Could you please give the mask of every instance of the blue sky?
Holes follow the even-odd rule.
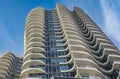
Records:
[[[72,10],[73,6],[77,6],[83,9],[95,22],[105,33],[114,43],[119,49],[120,47],[120,7],[119,9],[120,5],[119,0],[8,0],[0,0],[1,1],[0,4],[0,52],[10,51],[13,52],[18,55],[23,56],[24,48],[24,36],[25,24],[26,18],[30,10],[36,7],[41,6],[39,7],[43,7],[46,9],[55,9],[56,5],[56,3],[60,3],[65,5],[65,6],[71,10]]]

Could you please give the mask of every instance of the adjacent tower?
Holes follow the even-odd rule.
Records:
[[[22,58],[19,57],[14,55],[15,54],[8,52],[4,52],[6,53],[0,54],[0,79],[19,79],[19,74],[20,76],[22,62]]]
[[[23,60],[22,71],[20,75],[20,79],[51,79],[49,78],[58,79],[73,79],[77,78],[94,79],[108,79],[106,78],[113,79],[119,79],[120,58],[120,53],[118,50],[108,38],[100,29],[90,18],[90,17],[83,12],[80,8],[76,7],[74,7],[73,11],[69,11],[65,6],[58,4],[55,10],[45,10],[42,8],[38,7],[32,10],[29,14],[27,18],[25,34],[24,40],[25,38],[24,45],[24,56]]]

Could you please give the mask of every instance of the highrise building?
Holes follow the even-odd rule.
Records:
[[[22,69],[20,76],[20,79],[72,79],[79,78],[82,79],[115,79],[119,79],[120,57],[120,53],[118,49],[115,46],[109,39],[100,29],[92,20],[92,19],[79,8],[78,7],[74,7],[73,11],[68,10],[64,5],[58,4],[55,10],[44,10],[43,8],[39,7],[36,8],[32,10],[29,14],[27,18],[25,34],[24,39],[25,39],[24,44],[24,55]]]
[[[19,57],[14,55],[15,54],[8,52],[4,52],[6,53],[0,54],[0,79],[19,79],[19,77],[21,70],[22,62],[22,58]]]

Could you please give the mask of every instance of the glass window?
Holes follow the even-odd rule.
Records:
[[[29,77],[34,77],[41,78],[45,78],[45,74],[35,73],[37,74],[29,74]]]

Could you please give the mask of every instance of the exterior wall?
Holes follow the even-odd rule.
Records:
[[[0,56],[0,79],[18,79],[19,78],[20,70],[21,72],[22,59],[18,57],[11,53],[8,52],[3,54]]]
[[[59,4],[56,6],[56,10],[44,10],[43,8],[39,8],[39,7],[32,10],[29,14],[27,18],[25,34],[24,49],[25,47],[23,62],[21,75],[20,73],[20,79],[32,79],[36,78],[40,79],[44,78],[45,79],[50,79],[51,77],[55,79],[58,78],[62,79],[62,76],[64,79],[71,78],[76,78],[97,79],[108,79],[106,78],[113,79],[119,79],[119,75],[120,61],[119,63],[120,57],[120,53],[116,47],[114,45],[108,38],[100,29],[91,19],[88,15],[83,12],[80,8],[76,7],[74,7],[73,11],[69,11],[65,6]],[[53,76],[57,76],[58,77],[53,77]]]

